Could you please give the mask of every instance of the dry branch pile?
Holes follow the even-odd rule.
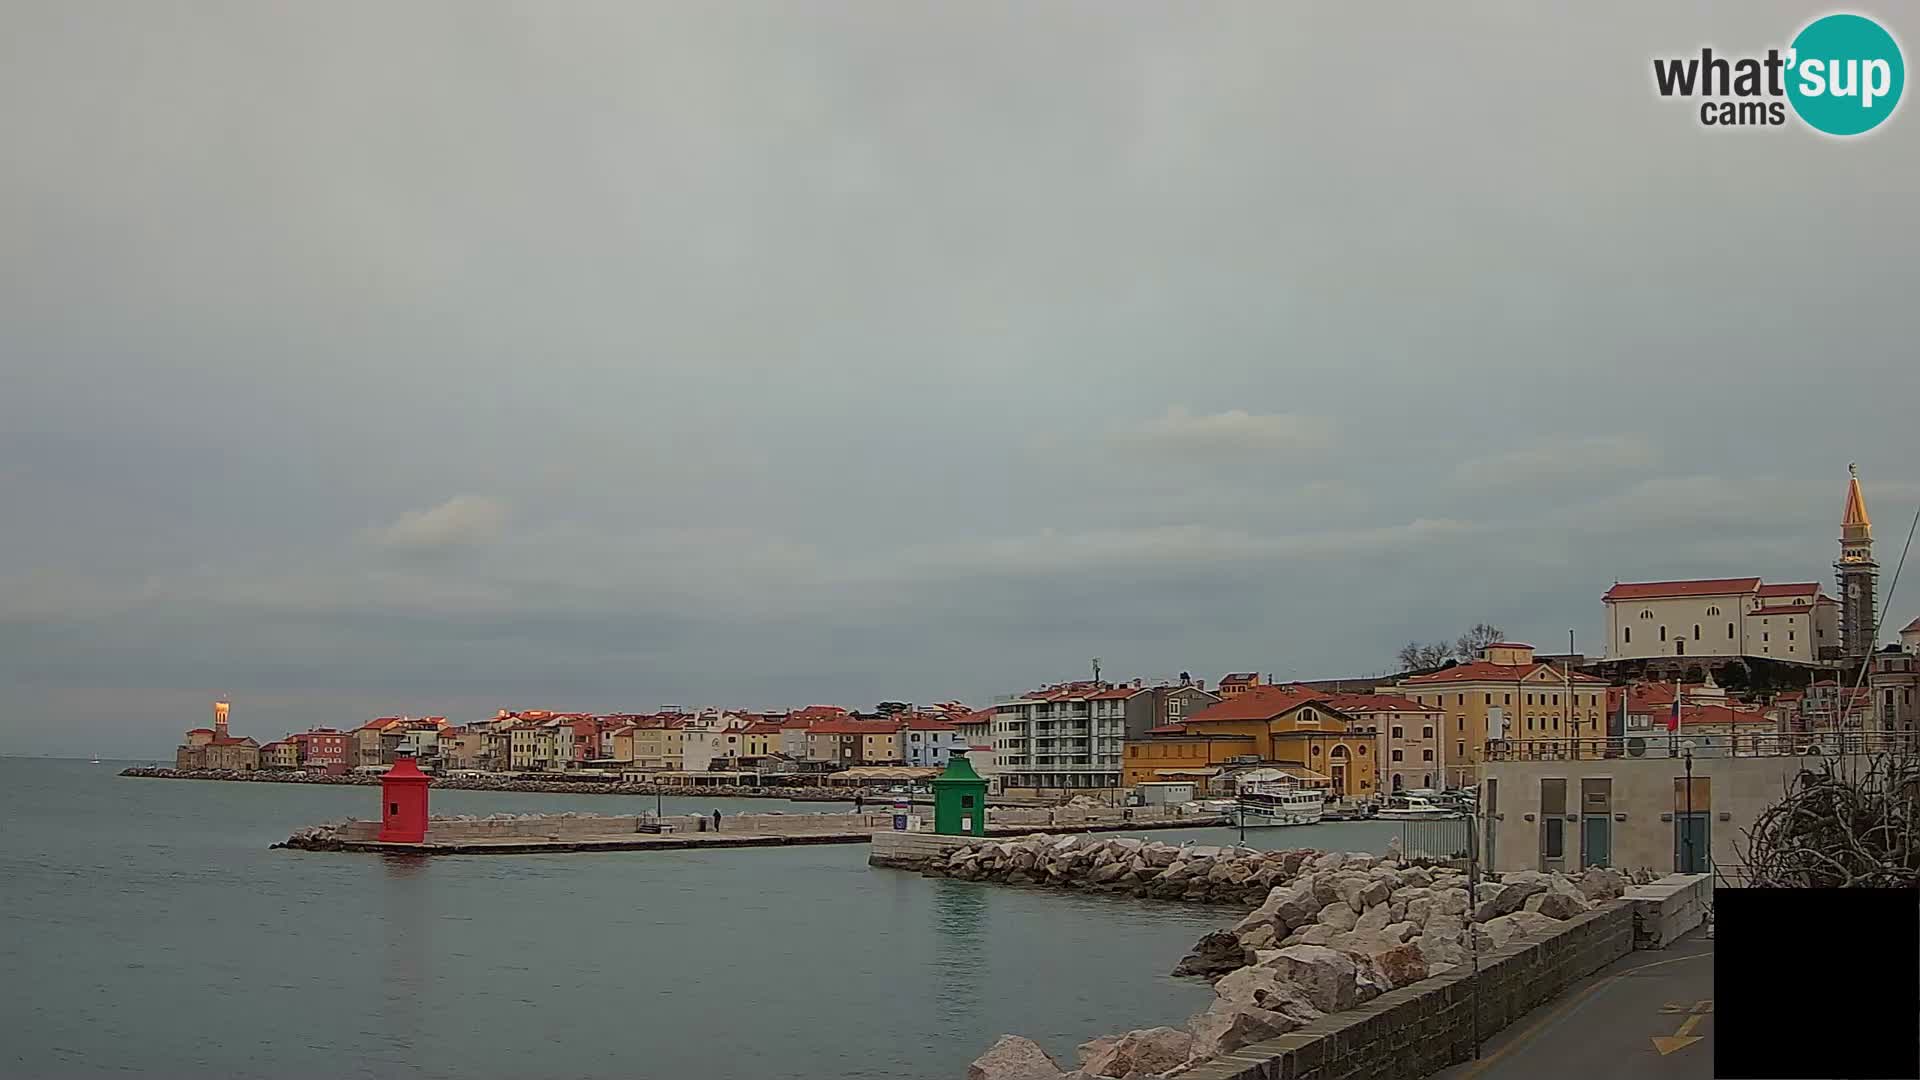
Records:
[[[1783,799],[1763,812],[1747,834],[1744,855],[1748,886],[1783,888],[1920,888],[1920,845],[1915,834],[1920,825],[1920,761],[1908,755],[1878,755],[1859,766],[1847,767],[1828,762],[1818,771],[1803,771],[1790,785]]]

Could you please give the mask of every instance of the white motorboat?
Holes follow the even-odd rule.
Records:
[[[1408,795],[1391,795],[1374,815],[1379,819],[1402,820],[1444,819],[1462,816],[1460,811],[1439,805],[1422,796]]]
[[[1297,785],[1285,785],[1268,782],[1253,782],[1240,785],[1234,811],[1236,826],[1255,827],[1314,824],[1320,821],[1325,809],[1326,795],[1324,791]]]

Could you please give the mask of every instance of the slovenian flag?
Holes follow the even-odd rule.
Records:
[[[1677,733],[1680,727],[1682,706],[1680,697],[1677,693],[1673,704],[1667,727],[1670,733]]]

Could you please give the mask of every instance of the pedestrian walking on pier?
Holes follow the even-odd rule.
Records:
[[[863,809],[863,796],[857,793],[854,799],[856,814],[861,813]]]
[[[712,812],[713,826],[715,831],[720,831],[721,813],[717,808]]]

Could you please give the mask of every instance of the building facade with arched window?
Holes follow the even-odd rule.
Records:
[[[1377,789],[1377,754],[1371,726],[1328,702],[1333,695],[1293,686],[1256,686],[1234,697],[1147,732],[1144,738],[1128,742],[1123,778],[1126,786],[1172,778],[1202,778],[1209,790],[1219,790],[1218,781],[1237,769],[1253,767],[1277,768],[1312,786],[1325,787],[1333,798],[1371,796]]]
[[[1606,610],[1609,660],[1696,656],[1712,658],[1754,657],[1808,663],[1837,656],[1840,647],[1838,606],[1815,582],[1766,584],[1756,577],[1616,584],[1602,597]]]

